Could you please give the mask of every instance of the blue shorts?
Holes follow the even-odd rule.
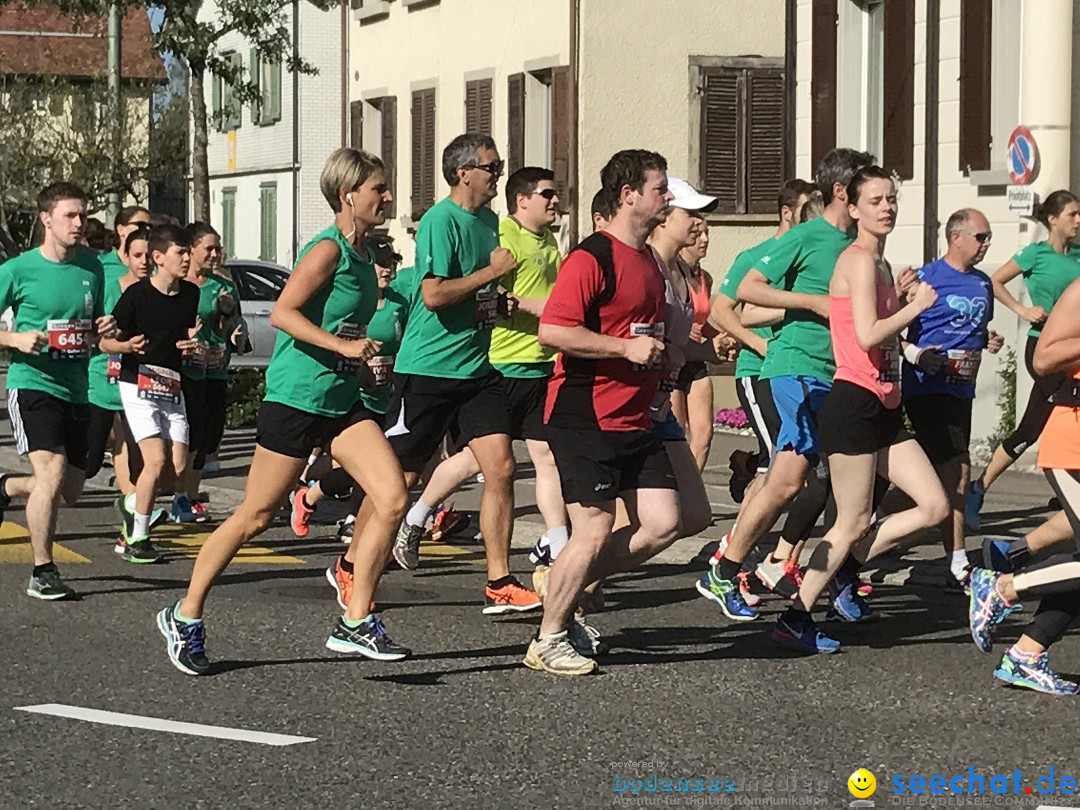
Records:
[[[776,441],[776,451],[791,450],[802,456],[812,456],[819,452],[817,429],[817,414],[832,386],[830,382],[807,376],[779,376],[769,380],[775,406],[780,418],[780,426]]]
[[[662,442],[675,441],[685,441],[685,433],[673,414],[670,409],[666,417],[663,421],[652,420],[653,435]]]

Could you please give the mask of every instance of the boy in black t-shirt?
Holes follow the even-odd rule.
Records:
[[[125,544],[124,559],[134,563],[156,562],[159,555],[148,539],[150,516],[155,497],[166,475],[166,454],[172,459],[168,475],[181,476],[186,465],[189,430],[180,379],[182,354],[197,349],[199,287],[183,279],[188,272],[190,244],[183,228],[163,224],[150,230],[149,249],[156,272],[130,286],[121,296],[113,311],[121,339],[102,341],[102,350],[122,355],[119,390],[130,432],[142,455],[144,466],[136,485],[134,504],[126,503],[124,533]]]

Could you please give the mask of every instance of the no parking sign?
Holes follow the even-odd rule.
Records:
[[[1007,157],[1008,168],[1011,182],[1015,185],[1025,185],[1031,182],[1036,173],[1038,162],[1038,149],[1034,137],[1028,128],[1019,125],[1011,134],[1008,142]]]

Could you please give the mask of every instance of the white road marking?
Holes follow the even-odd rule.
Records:
[[[249,742],[274,746],[284,746],[314,741],[318,738],[311,738],[183,722],[53,703],[18,707],[13,710],[70,718],[90,722],[116,726],[145,729],[164,732]]]

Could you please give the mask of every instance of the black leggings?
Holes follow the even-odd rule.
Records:
[[[1014,578],[1014,586],[1020,598],[1041,598],[1040,605],[1032,621],[1023,632],[1044,647],[1049,647],[1058,640],[1080,615],[1080,471],[1047,470],[1047,477],[1061,503],[1071,525],[1077,545],[1077,552],[1054,555],[1040,562],[1023,568]]]
[[[194,470],[201,470],[205,461],[207,436],[207,379],[194,379],[182,375],[181,380],[189,429],[188,449],[195,454],[192,466]]]
[[[207,455],[217,451],[221,442],[225,430],[226,418],[228,379],[221,379],[207,378],[205,384],[206,417],[205,448],[199,448],[196,452],[197,469],[201,469]]]
[[[1038,338],[1029,335],[1025,350],[1025,365],[1034,382],[1033,388],[1023,415],[1012,434],[1003,441],[1002,446],[1009,457],[1015,460],[1029,447],[1037,441],[1046,423],[1053,408],[1050,398],[1067,377],[1062,371],[1047,375],[1040,375],[1035,372],[1032,361]]]
[[[781,535],[786,540],[794,545],[809,538],[818,519],[825,513],[824,529],[829,529],[835,521],[836,515],[835,501],[832,496],[831,478],[827,476],[819,476],[815,470],[811,470],[808,476],[807,484],[791,504]],[[889,487],[889,481],[876,475],[873,494],[873,509],[878,509]]]
[[[105,452],[109,445],[109,438],[113,430],[115,417],[120,415],[122,428],[125,433],[123,437],[128,453],[129,476],[132,483],[136,482],[143,465],[141,453],[137,444],[131,439],[123,412],[102,408],[91,403],[90,408],[90,419],[88,427],[88,453],[85,471],[87,479],[91,478],[99,472],[102,466]]]

